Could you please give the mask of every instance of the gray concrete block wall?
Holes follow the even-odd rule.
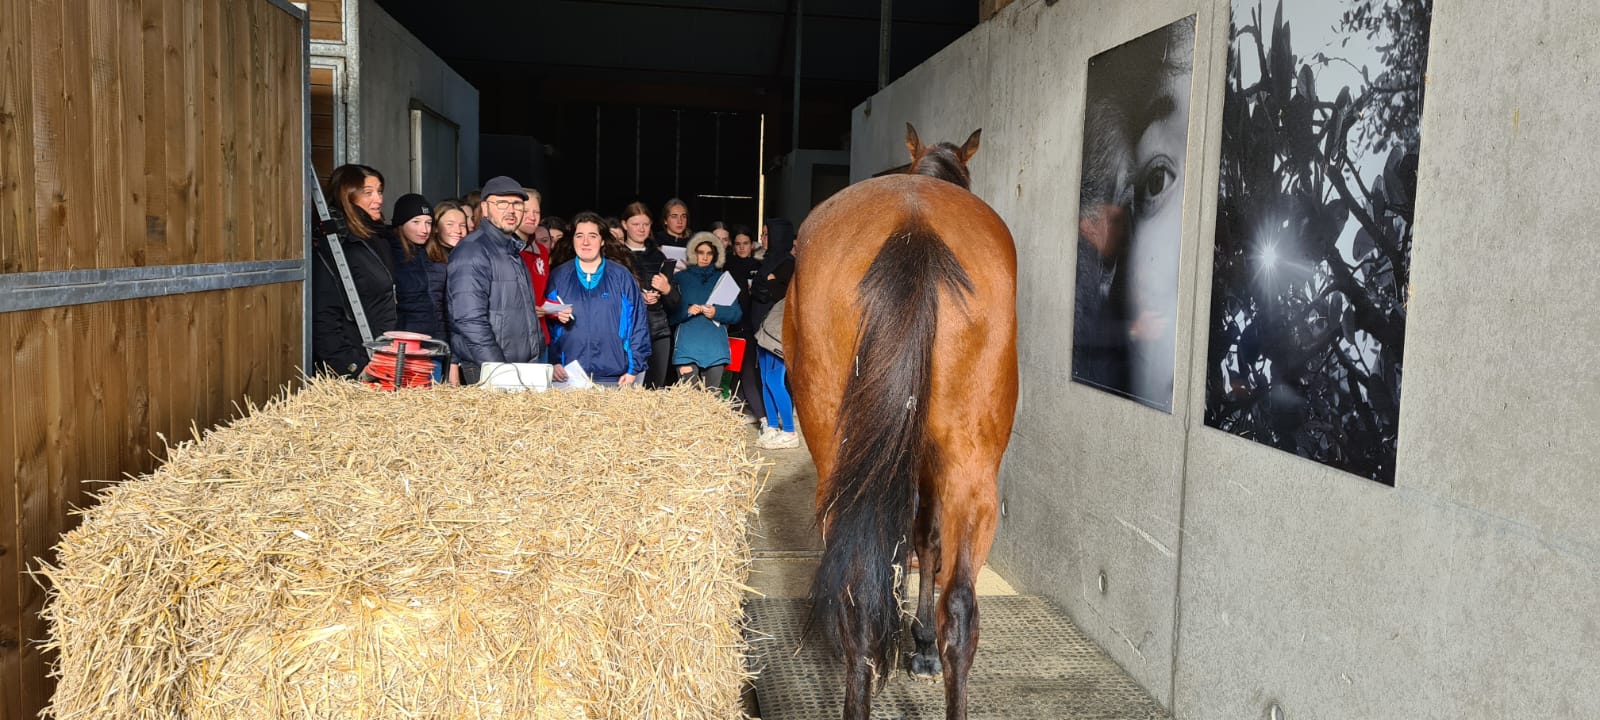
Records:
[[[1522,6],[1440,3],[1435,9],[1423,143],[1396,488],[1388,488],[1203,426],[1202,417],[1228,1],[1019,1],[855,110],[851,176],[858,179],[904,162],[904,121],[914,121],[925,140],[962,140],[973,127],[985,127],[982,148],[973,164],[974,190],[1006,218],[1018,242],[1021,402],[1000,485],[1006,508],[991,563],[1022,590],[1049,596],[1179,718],[1255,718],[1278,702],[1289,718],[1600,717],[1600,441],[1600,258],[1589,241],[1587,172],[1600,156],[1589,137],[1600,122],[1595,84],[1600,54],[1585,34],[1600,23],[1600,6],[1580,0],[1547,0]],[[1090,56],[1191,13],[1198,17],[1185,196],[1178,372],[1171,416],[1070,382],[1071,294],[1086,64]]]
[[[478,90],[461,77],[372,0],[360,0],[360,72],[359,95],[361,163],[375,167],[386,176],[386,217],[401,194],[420,191],[410,187],[411,124],[410,103],[413,97],[460,126],[460,175],[463,192],[479,187],[479,107]]]

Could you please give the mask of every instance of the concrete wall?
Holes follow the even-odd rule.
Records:
[[[386,176],[386,218],[398,196],[416,190],[410,187],[411,128],[410,109],[413,98],[460,126],[460,193],[479,187],[483,178],[479,177],[479,92],[371,0],[360,0],[359,31],[359,124],[351,132],[360,132],[359,156],[353,160],[376,168]]]
[[[1019,244],[1020,370],[1024,391],[1000,485],[1006,509],[991,563],[1020,588],[1050,597],[1179,718],[1258,718],[1277,702],[1289,718],[1600,717],[1600,521],[1600,392],[1594,358],[1600,353],[1600,267],[1582,217],[1593,204],[1585,182],[1598,154],[1587,138],[1600,123],[1594,72],[1600,60],[1584,29],[1600,23],[1600,7],[1585,0],[1539,0],[1526,5],[1437,3],[1425,114],[1396,487],[1391,489],[1206,427],[1202,423],[1210,279],[1229,1],[1225,0],[1020,0],[855,110],[851,176],[858,179],[905,162],[904,122],[915,122],[924,141],[959,140],[983,126],[982,147],[973,162],[974,190],[1006,218]],[[1090,56],[1192,13],[1198,19],[1183,236],[1177,374],[1171,416],[1070,381],[1073,264],[1086,64]]]
[[[832,186],[824,179],[818,180],[818,166],[851,166],[850,154],[842,151],[800,149],[784,155],[778,167],[766,174],[766,206],[763,221],[768,217],[783,217],[789,219],[798,227],[813,208],[843,186]],[[852,167],[851,181],[855,180]]]

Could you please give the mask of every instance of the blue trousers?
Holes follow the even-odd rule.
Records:
[[[786,383],[786,368],[783,359],[763,349],[757,349],[757,357],[761,374],[762,394],[769,426],[788,432],[794,432],[794,407]]]

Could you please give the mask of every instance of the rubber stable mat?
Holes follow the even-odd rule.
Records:
[[[1167,720],[1169,716],[1060,612],[1040,597],[1029,596],[992,596],[979,599],[981,636],[969,685],[969,720]],[[746,605],[756,677],[755,690],[762,720],[834,720],[842,715],[843,667],[818,636],[800,645],[808,605],[804,599],[752,599]],[[943,682],[925,682],[909,677],[904,660],[874,699],[872,718],[934,720],[944,718]]]

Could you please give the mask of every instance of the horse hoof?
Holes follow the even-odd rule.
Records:
[[[935,656],[926,656],[913,654],[909,668],[910,674],[915,678],[926,680],[936,680],[941,676],[942,670],[940,660]]]

